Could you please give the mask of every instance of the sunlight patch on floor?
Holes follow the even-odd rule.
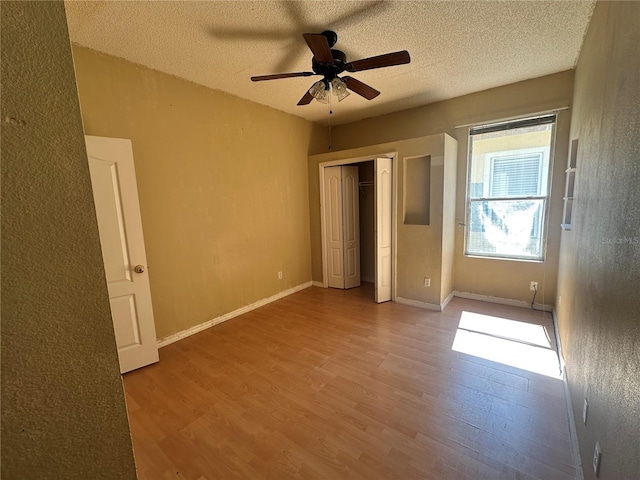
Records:
[[[550,342],[545,329],[542,325],[538,325],[463,311],[452,347],[452,350],[551,377],[561,379],[561,375],[557,355]]]

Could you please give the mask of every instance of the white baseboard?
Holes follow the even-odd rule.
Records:
[[[554,307],[552,311],[552,318],[554,330],[554,335],[556,342],[558,355],[561,369],[564,370],[565,366],[564,358],[564,354],[562,349],[561,340],[559,334],[557,317],[557,313]]]
[[[573,409],[568,381],[566,366],[563,353],[561,339],[559,333],[556,309],[553,309],[552,316],[554,328],[554,332],[560,364],[563,376],[563,382],[569,426],[571,444],[575,470],[576,470],[576,480],[584,480],[584,477],[579,449],[575,419],[573,413]]]
[[[442,303],[441,306],[441,311],[443,311],[452,299],[454,296],[454,292],[452,291],[445,299]]]
[[[396,296],[395,301],[397,303],[414,306],[416,307],[440,312],[444,310],[453,297],[455,292],[451,292],[440,305],[428,303]]]
[[[576,425],[574,418],[570,392],[568,383],[566,367],[562,368],[565,397],[568,413],[568,418],[570,434],[570,441],[572,449],[572,453],[574,461],[574,465],[576,473],[576,480],[584,480],[584,477],[577,436]]]
[[[284,291],[278,293],[270,297],[259,300],[251,304],[207,321],[198,325],[174,334],[159,339],[157,345],[160,348],[192,335],[226,321],[270,303],[307,288],[311,286],[313,282],[309,281]]]
[[[319,288],[324,288],[324,283],[322,282],[316,281],[312,281],[312,286],[321,287]]]
[[[441,306],[437,304],[433,304],[405,298],[396,296],[395,301],[397,303],[413,306],[434,311],[441,311]]]
[[[453,291],[453,296],[457,297],[505,305],[531,309],[531,304],[525,301],[509,299],[465,292]],[[553,307],[549,305],[539,304],[534,304],[535,309],[547,312],[553,312]]]

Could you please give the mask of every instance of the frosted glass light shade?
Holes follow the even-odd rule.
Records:
[[[351,93],[347,89],[346,84],[340,79],[336,77],[331,81],[331,85],[334,95],[336,95],[339,101],[341,101]]]
[[[320,80],[314,84],[309,90],[309,93],[318,101],[325,104],[328,103],[329,95],[329,87],[324,82],[324,80]]]

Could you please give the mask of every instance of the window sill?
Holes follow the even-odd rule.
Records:
[[[545,263],[545,259],[535,259],[519,258],[511,257],[491,256],[465,253],[463,257],[485,260],[491,260],[510,261],[515,262],[534,263],[541,264]]]

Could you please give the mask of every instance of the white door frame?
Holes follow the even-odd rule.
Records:
[[[326,218],[325,208],[324,181],[324,171],[325,167],[348,165],[361,163],[369,161],[375,161],[376,158],[386,157],[392,160],[392,194],[391,198],[392,224],[392,277],[391,300],[395,302],[396,298],[396,272],[397,258],[396,253],[397,231],[396,215],[397,205],[396,185],[397,173],[397,152],[389,152],[380,154],[370,155],[362,157],[340,159],[331,161],[323,162],[318,165],[319,171],[320,202],[321,216],[322,266],[323,280],[323,287],[328,289],[328,274],[327,253],[325,224]]]

